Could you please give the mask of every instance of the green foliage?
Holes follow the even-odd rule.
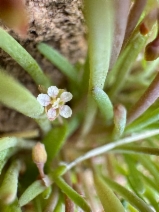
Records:
[[[50,81],[49,80],[43,73],[41,69],[37,63],[25,49],[14,39],[5,31],[1,28],[0,29],[0,47],[5,51],[21,66],[26,70],[37,84],[38,85],[43,85],[47,87],[50,85]]]
[[[0,188],[0,199],[3,199],[3,203],[8,204],[13,203],[13,202],[16,198],[17,194],[18,180],[19,173],[20,169],[20,161],[14,161],[9,168],[6,173],[4,177],[4,179]]]
[[[37,118],[41,116],[44,110],[42,106],[38,103],[35,97],[23,86],[11,77],[1,71],[0,74],[0,81],[1,79],[0,88],[0,101],[4,104],[18,111],[19,112],[23,113],[23,114],[32,118]]]
[[[96,102],[105,120],[111,120],[113,117],[113,107],[111,102],[108,96],[102,89],[95,87],[92,91],[92,95]]]
[[[28,203],[37,196],[45,190],[47,188],[42,184],[44,183],[40,180],[36,180],[38,181],[33,182],[24,192],[19,199],[19,202],[20,206],[23,206],[27,204]]]
[[[78,74],[77,76],[77,71],[73,65],[64,57],[54,49],[47,45],[43,43],[40,43],[37,48],[38,48],[39,51],[51,62],[58,68],[71,80],[75,83],[77,84],[78,82],[77,83]]]
[[[128,24],[126,30],[119,37],[118,22],[123,29],[126,19],[122,23],[124,13],[119,12],[115,0],[84,0],[84,16],[88,31],[88,54],[84,64],[73,65],[63,56],[49,45],[42,43],[38,44],[37,48],[40,52],[44,56],[64,74],[69,85],[62,88],[72,92],[74,97],[69,104],[73,112],[72,117],[66,120],[59,116],[57,120],[51,122],[47,119],[46,112],[51,109],[56,109],[57,113],[63,109],[60,103],[51,98],[51,104],[42,107],[31,92],[8,74],[0,70],[0,102],[6,106],[34,119],[40,127],[36,129],[37,134],[25,132],[12,132],[1,134],[0,143],[0,207],[4,212],[21,211],[28,212],[28,206],[30,211],[49,211],[62,212],[68,210],[71,204],[75,206],[74,211],[103,211],[150,212],[159,210],[158,198],[159,170],[158,160],[159,152],[158,140],[159,136],[158,121],[159,117],[158,100],[158,76],[154,77],[158,68],[159,60],[148,62],[144,60],[143,52],[149,40],[153,40],[159,30],[155,23],[156,19],[144,18],[150,11],[155,18],[155,8],[158,2],[157,0],[142,1],[142,7],[138,8],[140,2],[131,0],[129,4],[134,3],[133,11],[129,8],[128,20],[134,24],[134,28]],[[37,86],[41,85],[42,94],[50,86],[53,79],[48,79],[39,66],[29,53],[4,30],[0,28],[0,47],[12,57],[32,78]],[[31,150],[36,142],[43,142],[47,153],[47,159],[46,164],[40,163],[35,165],[31,159]],[[125,8],[124,1],[119,0],[121,10]],[[113,54],[115,48],[119,54],[117,61]],[[116,38],[123,44],[122,48],[116,43]],[[147,31],[143,33],[142,28],[144,24]],[[124,34],[128,35],[130,29],[132,33],[124,39]],[[138,16],[133,19],[133,14],[137,14]],[[110,68],[113,60],[114,66]]]
[[[141,199],[136,195],[133,193],[129,191],[129,190],[115,182],[106,177],[104,177],[104,179],[109,186],[118,193],[126,200],[141,212],[143,211],[148,212],[152,212],[153,210]]]
[[[105,211],[110,212],[114,211],[119,212],[123,212],[125,211],[124,208],[119,200],[110,188],[105,184],[103,179],[100,177],[95,175],[94,178],[95,185],[97,193],[103,206]]]
[[[53,178],[55,182],[62,191],[81,208],[85,211],[87,212],[91,212],[91,210],[89,206],[85,200],[84,201],[84,197],[83,199],[80,194],[79,194],[74,190],[60,177],[56,178],[55,177]]]
[[[42,106],[38,103],[35,97],[23,86],[11,77],[3,72],[1,70],[0,73],[0,101],[7,106],[14,109],[23,114],[32,118],[36,119],[40,126],[46,131],[49,129],[49,124],[47,120],[44,119],[46,119],[43,114],[44,110]],[[43,123],[44,121],[45,125]]]
[[[55,127],[47,134],[43,141],[43,142],[45,145],[46,150],[48,155],[48,158],[47,163],[50,163],[58,153],[66,140],[67,132],[67,127],[66,125],[62,125],[64,126]]]

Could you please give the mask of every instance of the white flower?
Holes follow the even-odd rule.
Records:
[[[43,107],[44,105],[45,109],[48,119],[51,121],[55,120],[59,115],[60,115],[65,118],[69,118],[72,114],[72,112],[71,108],[67,105],[65,105],[65,103],[71,100],[73,96],[72,95],[70,92],[66,92],[66,91],[62,89],[58,89],[56,86],[52,86],[48,88],[47,93],[48,94],[39,94],[37,98],[38,101]]]

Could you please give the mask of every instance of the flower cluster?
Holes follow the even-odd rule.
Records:
[[[58,89],[56,86],[52,86],[48,88],[47,93],[48,94],[39,94],[37,98],[38,102],[43,106],[45,107],[45,111],[49,120],[52,121],[54,120],[60,115],[65,118],[69,118],[72,114],[72,112],[71,108],[67,105],[64,104],[72,99],[72,95],[70,92],[66,92],[66,91],[62,89]]]

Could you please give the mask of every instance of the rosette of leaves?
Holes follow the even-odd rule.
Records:
[[[30,91],[3,70],[0,71],[0,102],[5,105],[16,110],[24,115],[34,119],[39,125],[38,130],[27,132],[21,132],[4,135],[0,138],[0,205],[2,211],[70,211],[109,211],[148,212],[159,211],[158,200],[159,169],[158,162],[159,149],[158,144],[159,133],[158,126],[159,113],[158,104],[158,75],[157,71],[159,60],[157,59],[151,62],[144,61],[144,51],[147,44],[154,40],[158,31],[158,1],[146,0],[131,1],[115,0],[111,1],[101,0],[85,0],[84,5],[84,13],[88,31],[88,56],[83,64],[73,65],[54,49],[43,43],[37,45],[38,50],[65,75],[68,81],[67,90],[73,94],[74,98],[70,103],[73,113],[71,119],[51,122],[47,119],[44,109]],[[23,47],[19,44],[8,34],[0,28],[0,47],[5,51],[28,72],[38,86],[42,86],[47,90],[52,84],[36,62]],[[39,176],[38,170],[31,159],[31,151],[37,142],[43,143],[42,148],[46,150],[44,172]],[[143,26],[147,28],[143,34]],[[42,157],[37,155],[38,160]]]

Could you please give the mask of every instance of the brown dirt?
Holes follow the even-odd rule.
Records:
[[[27,37],[23,40],[16,35],[13,31],[7,28],[1,23],[0,25],[6,29],[37,61],[40,65],[44,71],[59,87],[64,84],[66,80],[62,74],[49,62],[38,52],[36,48],[36,44],[42,41],[52,46],[57,49],[73,63],[75,63],[84,59],[86,54],[86,49],[85,32],[84,21],[82,13],[82,5],[81,0],[26,0],[26,6],[29,16],[29,28]],[[3,105],[0,105],[0,133],[6,132],[10,132],[33,129],[33,128],[37,127],[34,121],[13,110],[7,108]],[[23,84],[36,96],[39,93],[36,86],[28,74],[9,56],[4,52],[0,49],[0,66],[16,78]]]

